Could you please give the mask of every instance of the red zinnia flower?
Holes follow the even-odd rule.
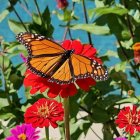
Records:
[[[66,97],[75,95],[77,92],[76,85],[73,83],[64,85],[60,85],[55,83],[50,83],[47,78],[40,77],[33,73],[29,70],[27,70],[25,75],[24,84],[26,86],[30,86],[32,87],[30,91],[31,94],[35,94],[38,91],[43,92],[47,89],[49,89],[48,94],[49,97],[52,98],[57,97],[55,96],[59,95],[64,98]],[[90,45],[83,45],[79,42],[81,41],[73,40],[75,41],[65,40],[61,46],[67,50],[73,49],[76,51],[73,53],[78,54],[79,54],[90,58],[95,60],[99,63],[101,64],[102,63],[100,59],[96,57],[95,58],[96,51],[97,50]],[[95,80],[92,78],[88,78],[84,79],[79,79],[74,82],[82,89],[86,91],[88,91],[90,87],[91,86],[96,84]]]
[[[53,128],[56,128],[58,126],[56,122],[57,121],[61,121],[63,120],[64,112],[63,108],[62,107],[62,103],[58,103],[58,102],[54,100],[50,100],[45,98],[42,98],[40,99],[31,106],[28,108],[27,109],[24,115],[25,121],[27,123],[33,124],[31,125],[36,128],[37,127],[41,127],[39,128],[45,127],[49,127],[50,124]]]
[[[115,121],[119,128],[125,128],[125,131],[130,133],[132,136],[136,130],[137,131],[140,132],[140,109],[138,112],[137,107],[138,106],[133,105],[133,109],[131,110],[129,106],[127,107],[126,107],[120,111],[118,115],[116,120]]]
[[[63,9],[67,7],[68,5],[68,1],[66,0],[56,0],[57,2],[57,7],[61,9]]]
[[[140,43],[135,43],[132,48],[133,48],[134,52],[134,60],[136,64],[140,64]]]

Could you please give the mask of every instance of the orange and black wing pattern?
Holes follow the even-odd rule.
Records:
[[[42,77],[49,78],[47,79],[51,82],[55,82],[59,84],[69,84],[73,82],[77,79],[82,79],[90,77],[94,78],[96,80],[106,80],[108,77],[108,73],[106,69],[100,64],[94,60],[91,59],[87,57],[80,55],[74,54],[74,50],[66,50],[59,45],[59,44],[54,42],[54,41],[47,39],[43,36],[37,34],[25,33],[21,33],[17,35],[17,40],[21,43],[26,46],[29,55],[27,61],[27,65],[30,70],[34,73]]]
[[[29,55],[27,59],[27,65],[30,70],[34,73],[38,75],[43,77],[50,78],[52,74],[53,74],[55,70],[56,72],[56,68],[61,64],[59,64],[61,60],[63,55],[65,52],[64,48],[62,48],[58,43],[51,41],[53,40],[47,39],[43,36],[36,34],[34,34],[26,32],[27,33],[21,33],[16,36],[17,40],[24,45],[27,49]]]
[[[77,79],[81,79],[89,77],[95,78],[93,79],[103,81],[106,80],[108,77],[108,73],[106,69],[100,64],[96,61],[92,59],[90,59],[84,56],[73,54],[71,57],[71,61],[73,68],[74,77]]]

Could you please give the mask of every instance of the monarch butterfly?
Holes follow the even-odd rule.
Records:
[[[55,82],[58,84],[69,84],[77,80],[77,79],[81,79],[91,77],[95,79],[96,80],[100,80],[102,81],[107,79],[108,77],[108,73],[106,69],[100,64],[96,61],[85,56],[79,54],[79,55],[74,53],[75,49],[69,50],[64,49],[61,45],[49,39],[47,39],[43,36],[26,32],[24,33],[20,33],[16,36],[17,40],[21,43],[26,47],[28,52],[27,65],[30,70],[34,73],[42,77],[47,78],[51,82]]]

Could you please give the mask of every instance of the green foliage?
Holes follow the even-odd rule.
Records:
[[[111,140],[115,137],[120,135],[116,128],[114,121],[122,105],[126,103],[140,105],[140,99],[139,92],[137,89],[140,82],[139,69],[140,71],[139,64],[135,66],[132,45],[137,42],[140,42],[140,2],[137,0],[122,0],[118,1],[112,0],[92,0],[88,1],[80,0],[72,0],[67,8],[59,10],[54,8],[52,9],[47,5],[44,9],[40,8],[37,12],[31,10],[26,0],[21,1],[15,0],[10,0],[9,4],[0,14],[0,24],[6,21],[10,29],[15,35],[21,32],[27,32],[37,33],[45,36],[51,39],[56,32],[59,36],[59,32],[53,24],[52,18],[57,17],[57,21],[59,22],[60,28],[65,28],[63,39],[67,38],[74,39],[79,39],[72,36],[79,30],[86,31],[84,33],[88,35],[89,42],[86,39],[86,43],[94,43],[94,35],[110,37],[108,35],[113,35],[116,39],[113,46],[118,48],[113,50],[112,51],[112,46],[100,46],[105,50],[101,57],[101,58],[106,65],[109,72],[109,79],[101,82],[96,82],[95,86],[91,87],[89,91],[84,91],[78,88],[78,93],[74,96],[70,97],[70,130],[72,140],[80,140],[82,135],[86,136],[88,132],[92,127],[93,124],[98,123],[102,123],[103,125],[102,131],[104,140]],[[10,134],[10,129],[15,126],[21,123],[24,123],[24,113],[29,106],[42,97],[47,97],[47,90],[42,94],[37,94],[34,96],[29,95],[29,89],[26,88],[23,94],[25,94],[26,102],[22,103],[20,98],[18,95],[20,90],[23,86],[24,74],[27,68],[23,61],[16,64],[11,60],[14,58],[19,58],[20,52],[27,57],[27,51],[24,46],[20,44],[15,40],[10,43],[0,39],[0,130],[2,131],[0,134],[0,139],[3,140]],[[30,20],[23,20],[22,15],[18,14],[19,3],[25,12],[30,16]],[[61,139],[64,139],[64,123],[59,123],[59,127],[61,134]],[[136,140],[140,140],[140,134],[138,132],[132,137]],[[130,91],[128,90],[133,90],[135,94],[131,97],[126,94]],[[77,14],[77,7],[81,5],[80,10],[82,16]],[[96,6],[88,8],[88,2]],[[17,15],[16,21],[11,12]],[[3,125],[3,121],[8,121],[7,125]],[[60,102],[64,99],[54,98]],[[81,21],[85,16],[85,22],[81,22]],[[99,56],[103,52],[98,51]],[[92,34],[93,39],[89,40]],[[34,9],[38,8],[34,4]],[[86,7],[85,11],[81,7]],[[99,47],[94,45],[97,49]],[[82,3],[85,2],[86,6]],[[125,137],[128,137],[127,133]]]
[[[122,16],[123,15],[128,13],[128,10],[125,8],[120,7],[116,6],[114,7],[110,7],[106,6],[108,7],[101,7],[93,9],[90,9],[88,12],[90,20],[93,16],[102,16],[108,14],[114,14]]]
[[[91,33],[98,35],[105,35],[110,34],[110,31],[108,27],[104,26],[99,26],[95,24],[75,24],[77,25],[72,25],[71,29],[75,30],[79,29],[77,30],[83,30],[88,32]]]

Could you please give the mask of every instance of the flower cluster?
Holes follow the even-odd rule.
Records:
[[[49,127],[50,125],[54,128],[56,128],[58,126],[56,122],[57,121],[61,121],[63,120],[64,112],[63,108],[62,107],[62,103],[58,103],[58,102],[54,100],[50,100],[45,98],[42,98],[40,99],[28,108],[27,109],[24,115],[25,121],[28,124],[29,123],[33,124],[31,125],[36,128],[37,127],[41,127],[39,128],[45,127]]]
[[[59,95],[64,98],[75,95],[77,93],[77,89],[76,86],[77,84],[80,88],[86,91],[88,91],[90,87],[96,84],[95,80],[93,78],[79,79],[75,81],[76,85],[74,83],[73,83],[66,85],[61,85],[54,83],[50,83],[47,78],[40,77],[33,73],[29,70],[27,70],[25,75],[24,84],[26,86],[31,86],[30,94],[34,94],[38,91],[42,93],[43,92],[48,89],[49,89],[48,93],[48,97],[53,98],[54,98],[58,95]],[[75,40],[73,41],[69,40],[65,40],[62,44],[62,47],[66,49],[66,50],[70,50],[74,49],[76,51],[73,53],[78,54],[80,54],[87,57],[95,60],[99,63],[102,63],[100,59],[95,56],[96,54],[96,49],[94,48],[90,45],[82,45],[80,41]]]
[[[21,124],[23,125],[19,125],[12,129],[11,128],[11,132],[12,136],[7,137],[6,140],[38,140],[39,138],[38,133],[40,132],[38,131],[34,128],[33,128],[31,124]]]
[[[133,105],[132,111],[131,108],[128,106],[126,107],[120,111],[118,115],[116,120],[115,121],[119,128],[124,128],[126,132],[129,132],[132,136],[136,130],[137,131],[140,132],[140,110],[137,110],[137,106]]]

